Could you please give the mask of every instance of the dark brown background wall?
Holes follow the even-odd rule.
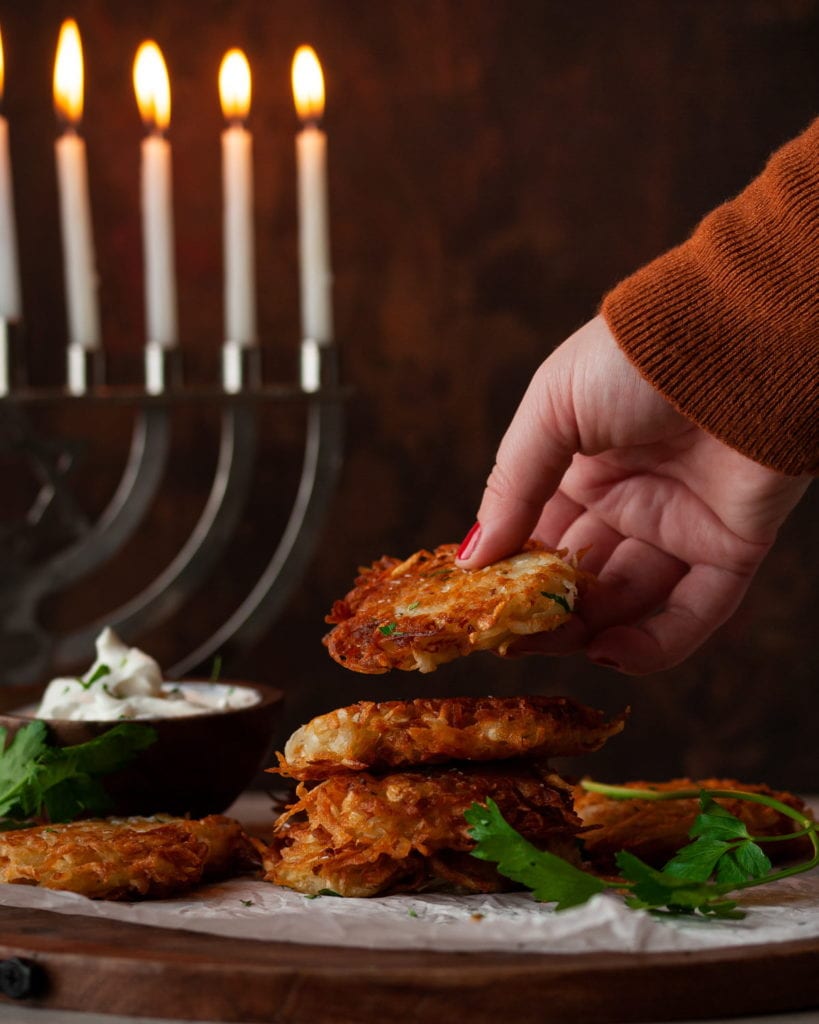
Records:
[[[85,42],[87,86],[85,116],[105,337],[112,381],[138,382],[143,322],[137,155],[141,129],[132,93],[130,64],[140,40],[153,36],[165,52],[171,78],[181,332],[189,381],[215,380],[222,322],[217,69],[227,47],[244,47],[253,68],[260,324],[268,379],[295,380],[298,333],[293,139],[295,128],[288,69],[295,46],[307,40],[317,49],[326,74],[337,333],[351,399],[343,476],[311,568],[282,618],[259,647],[225,666],[228,673],[277,683],[288,692],[287,712],[278,739],[311,714],[363,697],[525,691],[564,692],[612,710],[632,704],[629,732],[593,761],[596,774],[612,778],[722,772],[815,790],[819,787],[815,589],[817,499],[812,492],[792,518],[739,613],[689,663],[655,678],[631,680],[589,665],[584,658],[502,661],[479,655],[425,677],[355,677],[330,662],[321,645],[324,612],[349,586],[357,564],[460,538],[471,524],[496,444],[532,371],[552,348],[594,313],[601,297],[618,279],[686,235],[702,215],[760,171],[768,154],[807,124],[819,107],[819,3],[814,0],[630,0],[622,2],[366,0],[143,0],[139,4],[98,0],[35,0],[0,4],[7,70],[5,112],[11,122],[30,375],[37,384],[61,382],[65,326],[53,156],[52,61],[61,18],[76,16]],[[169,561],[198,515],[210,481],[219,422],[213,411],[196,408],[175,416],[175,452],[162,494],[141,531],[117,561],[41,610],[49,629],[71,629],[125,600]],[[302,424],[292,409],[268,409],[255,489],[229,558],[181,616],[139,642],[168,664],[194,646],[236,606],[269,553],[289,507],[299,463]],[[36,413],[37,428],[84,441],[84,459],[71,476],[81,506],[93,517],[115,488],[132,421],[129,410],[75,411]],[[33,491],[23,466],[6,454],[4,516],[17,515]]]

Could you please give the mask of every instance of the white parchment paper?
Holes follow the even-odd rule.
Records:
[[[659,919],[645,912],[627,910],[619,896],[600,894],[581,907],[559,912],[522,894],[479,896],[413,895],[366,899],[346,899],[324,896],[313,899],[263,882],[241,879],[204,887],[182,898],[136,903],[93,901],[79,895],[16,885],[0,885],[0,905],[48,910],[245,939],[388,949],[432,949],[444,951],[491,951],[544,953],[686,951],[814,938],[819,937],[819,870],[746,893],[741,904],[748,914],[742,921]]]
[[[747,916],[738,922],[687,918],[658,918],[646,912],[628,910],[619,896],[608,893],[598,895],[581,907],[559,912],[522,894],[482,896],[451,896],[435,894],[356,899],[321,896],[313,899],[264,882],[244,878],[211,885],[176,899],[128,903],[93,901],[79,895],[17,885],[0,884],[0,905],[103,918],[244,939],[385,949],[431,949],[444,951],[557,953],[690,951],[819,938],[819,868],[812,872],[741,893],[740,904]],[[234,816],[248,820],[240,806]]]

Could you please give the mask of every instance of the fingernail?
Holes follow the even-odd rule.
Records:
[[[619,670],[621,667],[619,663],[607,657],[597,657],[589,659],[594,663],[602,667],[611,668]]]
[[[467,533],[462,542],[455,557],[459,560],[463,560],[469,558],[474,551],[480,538],[481,529],[480,525],[477,521]]]

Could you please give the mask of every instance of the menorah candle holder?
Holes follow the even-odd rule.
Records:
[[[37,389],[20,386],[9,326],[0,319],[0,391],[0,436],[7,448],[31,462],[43,486],[22,523],[6,524],[0,542],[5,569],[0,579],[0,650],[4,684],[30,684],[90,661],[94,639],[106,624],[132,643],[179,611],[213,571],[239,524],[253,477],[257,438],[257,408],[260,402],[306,405],[306,429],[301,473],[287,521],[271,558],[244,599],[226,620],[166,670],[168,678],[181,678],[205,667],[217,653],[227,660],[258,641],[282,610],[305,570],[317,542],[341,464],[344,396],[340,387],[337,345],[306,340],[302,345],[302,381],[293,385],[269,385],[262,382],[258,347],[226,344],[223,348],[223,387],[188,387],[182,383],[178,351],[147,346],[145,388],[104,386],[100,353],[83,353],[83,389]],[[142,591],[93,622],[59,636],[49,632],[40,624],[38,612],[46,597],[62,592],[110,560],[139,528],[161,484],[170,449],[170,419],[174,407],[201,401],[221,408],[221,430],[217,463],[207,499],[196,525],[172,561]],[[93,524],[75,515],[73,540],[43,559],[37,556],[38,527],[47,503],[55,499],[74,504],[63,479],[43,452],[43,441],[33,429],[27,413],[32,406],[92,402],[102,410],[116,403],[137,406],[130,448],[119,484],[107,507]]]

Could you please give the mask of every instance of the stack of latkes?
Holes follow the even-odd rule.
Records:
[[[342,896],[370,896],[399,891],[416,891],[447,884],[469,892],[497,892],[511,887],[492,865],[469,856],[474,846],[464,814],[471,805],[492,798],[509,824],[540,849],[574,860],[582,823],[573,811],[571,787],[548,766],[548,758],[583,754],[599,749],[609,737],[622,731],[625,715],[606,721],[603,713],[558,696],[417,699],[413,701],[362,702],[316,718],[292,735],[275,771],[298,780],[297,800],[276,822],[272,842],[264,859],[265,879],[312,895],[327,889]]]

